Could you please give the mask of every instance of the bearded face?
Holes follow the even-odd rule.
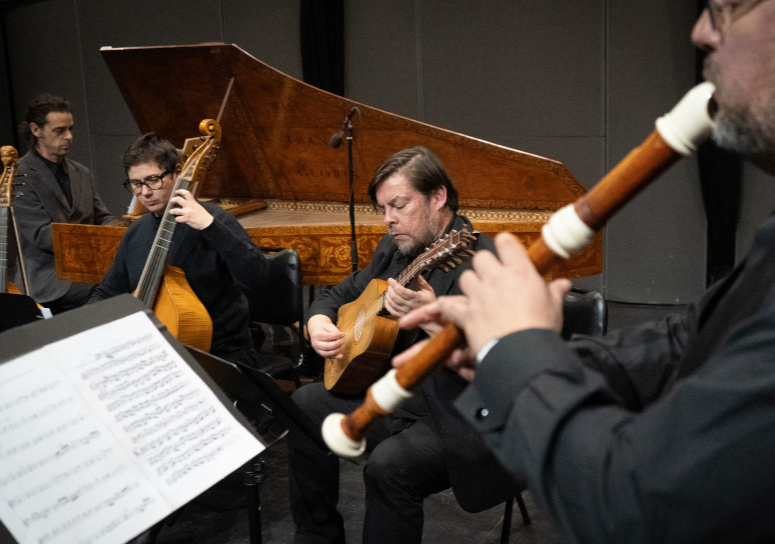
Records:
[[[715,119],[716,127],[713,134],[713,138],[717,145],[751,160],[755,163],[765,166],[773,163],[775,150],[775,96],[745,103],[738,101],[724,99],[724,89],[728,88],[722,78],[716,64],[709,61],[706,65],[706,75],[708,79],[716,83],[718,90],[716,98],[720,105],[718,114]]]

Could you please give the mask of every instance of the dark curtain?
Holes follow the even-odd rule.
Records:
[[[703,200],[707,221],[707,256],[706,269],[707,285],[710,285],[728,273],[735,264],[736,236],[740,204],[742,177],[742,168],[740,158],[719,148],[712,141],[708,141],[699,148],[697,156]],[[702,81],[702,66],[705,56],[704,51],[698,50],[697,57],[697,80]],[[698,0],[698,15],[705,8],[705,0]]]
[[[0,145],[13,145],[21,155],[23,151],[19,146],[19,140],[17,130],[17,119],[13,105],[14,100],[12,83],[11,78],[9,46],[8,42],[6,14],[7,8],[4,6],[0,6],[0,72],[2,75],[0,86],[0,119],[7,119],[0,127]]]
[[[340,96],[344,96],[344,0],[302,0],[300,17],[303,78],[306,83]]]

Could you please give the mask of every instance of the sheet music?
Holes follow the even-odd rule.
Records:
[[[0,366],[0,519],[20,543],[125,542],[198,495],[257,454],[264,448],[228,411],[209,388],[171,346],[142,311],[49,345]]]

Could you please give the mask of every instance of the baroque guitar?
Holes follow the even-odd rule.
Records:
[[[0,155],[3,165],[2,177],[0,177],[0,293],[7,293],[20,294],[19,290],[7,275],[10,264],[9,247],[9,235],[11,231],[16,232],[13,214],[13,182],[18,164],[18,152],[13,146],[3,146],[0,150]],[[17,262],[22,271],[22,277],[26,282],[26,276],[24,272],[23,263],[20,252],[17,256]],[[17,232],[16,248],[19,247]]]
[[[167,257],[177,221],[170,211],[173,205],[168,202],[137,287],[133,295],[153,310],[158,318],[180,342],[208,352],[212,341],[212,321],[206,309],[193,292],[182,270],[167,263]],[[171,194],[175,195],[178,190],[186,189],[202,180],[214,157],[214,152],[221,138],[221,128],[217,121],[210,119],[204,119],[199,126],[203,142],[190,155],[177,179]]]
[[[344,336],[343,358],[325,360],[324,382],[327,389],[338,393],[355,394],[360,393],[381,375],[388,364],[399,330],[397,318],[386,313],[384,303],[388,282],[381,279],[373,279],[357,299],[338,308],[337,326]],[[464,228],[459,231],[452,231],[439,239],[411,263],[395,280],[404,287],[426,270],[436,267],[445,268],[454,267],[473,253],[468,247],[474,236]]]

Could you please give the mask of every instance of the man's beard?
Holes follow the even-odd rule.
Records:
[[[768,170],[775,162],[775,96],[770,100],[744,104],[724,104],[723,95],[720,99],[720,110],[715,119],[716,126],[713,132],[713,140],[720,147],[749,159]],[[712,63],[706,63],[706,70],[710,80],[715,82],[719,88],[724,88],[716,65]]]
[[[437,231],[429,220],[425,227],[422,237],[413,237],[410,244],[398,245],[398,251],[399,255],[413,259],[421,255],[426,248],[433,244],[440,235],[442,231],[441,230]]]
[[[713,133],[713,139],[718,146],[752,159],[765,158],[772,162],[772,156],[775,152],[775,139],[772,134],[775,123],[775,104],[757,115],[750,108],[744,107],[723,109]]]

